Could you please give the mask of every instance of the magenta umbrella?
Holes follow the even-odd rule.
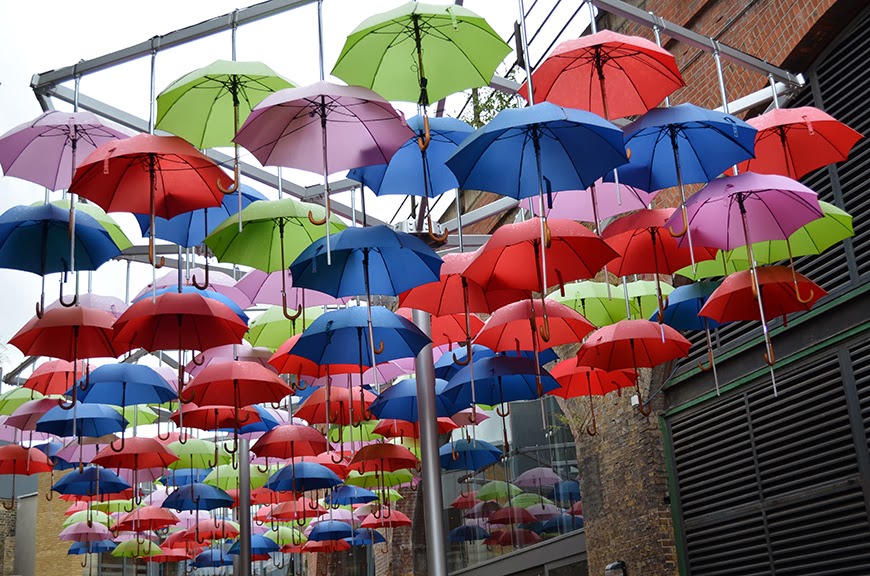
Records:
[[[267,363],[273,352],[267,348],[261,347],[253,347],[248,341],[244,340],[239,344],[233,344],[220,346],[209,349],[196,355],[190,363],[188,363],[185,369],[191,376],[195,376],[212,362],[227,362],[235,360],[236,353],[239,361],[254,362],[268,368],[275,370]]]
[[[236,287],[236,281],[228,274],[212,271],[206,276],[205,270],[201,268],[192,268],[190,276],[191,280],[195,277],[208,277],[208,284],[204,289],[210,290],[228,297],[243,309],[247,308],[253,303],[246,295]],[[156,280],[156,289],[171,287],[176,287],[178,282],[178,271],[172,271],[162,276]],[[150,283],[133,298],[134,301],[150,293],[155,287],[154,283]],[[184,282],[188,287],[193,285],[192,280]]]
[[[546,215],[551,218],[561,218],[594,223],[596,211],[599,219],[605,219],[632,211],[645,209],[659,192],[649,192],[626,185],[599,181],[595,183],[595,201],[597,205],[593,207],[593,196],[590,189],[579,191],[563,191],[553,193],[553,202],[552,207]],[[538,207],[533,204],[533,212],[537,215]]]
[[[337,298],[314,290],[292,287],[292,275],[289,270],[267,273],[257,269],[253,269],[242,277],[235,285],[252,303],[267,305],[282,305],[282,274],[286,274],[287,300],[287,308],[333,305],[345,304],[350,298]]]
[[[342,86],[322,81],[309,86],[281,90],[269,96],[253,109],[234,139],[235,143],[242,145],[265,166],[284,166],[322,174],[324,179],[324,200],[327,213],[322,221],[315,220],[310,212],[308,220],[317,225],[326,224],[327,263],[331,264],[329,182],[328,177],[332,173],[370,165],[386,164],[405,142],[416,134],[407,126],[403,116],[387,101],[371,90],[357,86]]]
[[[111,532],[105,525],[95,522],[77,522],[62,530],[58,536],[60,540],[79,542],[91,542],[114,538]]]

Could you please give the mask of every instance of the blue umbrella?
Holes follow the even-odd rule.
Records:
[[[67,553],[69,555],[97,554],[105,552],[111,552],[118,545],[111,540],[98,540],[100,541],[80,542],[73,542],[70,547]]]
[[[711,318],[699,316],[699,312],[709,297],[720,286],[720,282],[697,282],[676,288],[668,295],[662,322],[680,331],[693,330],[705,330],[709,363],[706,367],[700,360],[699,364],[700,370],[707,371],[712,370],[717,394],[719,393],[719,383],[713,351],[710,329],[719,327],[720,323]],[[658,321],[658,311],[657,310],[649,320]]]
[[[501,450],[490,443],[480,440],[471,440],[462,439],[449,443],[440,447],[439,452],[441,467],[445,470],[459,470],[476,471],[499,462],[503,454]]]
[[[275,552],[279,552],[281,548],[276,542],[263,535],[255,534],[250,537],[251,542],[251,546],[250,550],[252,555],[263,555]],[[237,538],[228,550],[228,554],[233,555],[239,555],[241,541]]]
[[[343,308],[319,316],[302,335],[292,349],[292,353],[320,364],[348,364],[372,367],[371,339],[378,342],[377,363],[403,358],[414,357],[432,341],[411,322],[380,306]],[[367,323],[370,314],[372,325]]]
[[[582,499],[579,482],[575,481],[563,481],[554,485],[553,490],[553,500],[560,503],[572,503],[580,501]]]
[[[335,489],[324,498],[325,504],[335,507],[344,505],[359,504],[363,504],[377,500],[378,496],[372,491],[357,486],[347,485],[343,485]]]
[[[168,220],[160,217],[155,217],[155,236],[183,247],[190,247],[202,244],[205,237],[227,219],[232,216],[236,215],[239,209],[238,201],[235,195],[225,195],[221,206],[187,212]],[[240,184],[240,192],[243,209],[253,202],[268,199],[249,185]],[[150,232],[150,217],[146,215],[134,214],[136,218],[143,236],[147,236]]]
[[[162,507],[180,511],[187,510],[193,511],[206,510],[212,510],[220,508],[231,508],[234,503],[234,499],[222,489],[213,486],[200,483],[192,483],[178,487],[168,495],[162,504]]]
[[[267,432],[282,423],[268,410],[265,407],[258,405],[251,406],[257,411],[260,416],[260,421],[245,425],[238,429],[238,434],[247,434],[259,432]],[[234,428],[220,429],[225,432],[235,432]]]
[[[460,120],[444,117],[429,118],[429,125],[431,140],[426,150],[421,152],[416,136],[408,140],[396,153],[387,164],[376,165],[353,169],[347,173],[348,178],[356,181],[368,187],[378,195],[406,195],[434,197],[444,192],[458,187],[456,177],[444,164],[457,147],[475,129]],[[420,135],[424,129],[422,117],[418,115],[408,119],[408,126]]]
[[[197,568],[228,566],[233,565],[233,559],[226,553],[219,549],[210,549],[201,553],[195,557],[191,565]]]
[[[47,412],[37,421],[36,430],[62,437],[92,437],[97,438],[109,434],[120,432],[126,428],[128,422],[118,411],[107,405],[101,404],[84,404],[77,402],[68,410],[58,405]]]
[[[454,350],[453,354],[443,354],[435,363],[435,377],[448,380],[460,370],[467,365],[466,359],[468,354],[467,347],[462,347]],[[472,344],[472,360],[476,361],[485,358],[496,356],[496,352],[482,345]],[[558,359],[558,356],[553,349],[539,351],[538,358],[541,366]],[[520,351],[520,356],[526,358],[534,358],[534,351]],[[500,355],[509,356],[517,356],[516,351],[510,351],[499,353]],[[453,357],[454,353],[459,362],[454,362]]]
[[[476,525],[463,525],[451,530],[448,534],[448,541],[452,543],[459,543],[463,542],[484,540],[491,535],[481,527]]]
[[[483,190],[518,199],[539,195],[543,196],[545,182],[547,191],[582,190],[587,188],[603,175],[628,161],[620,128],[590,112],[560,107],[547,102],[528,107],[502,110],[486,125],[476,131],[463,142],[446,163],[464,189]]]
[[[201,483],[208,475],[212,469],[186,468],[182,468],[175,470],[170,470],[168,474],[160,478],[161,483],[168,487],[174,487],[183,486],[196,483]]]
[[[417,383],[415,378],[404,378],[383,391],[369,407],[370,412],[378,419],[398,419],[410,422],[418,422]],[[450,417],[461,410],[439,393],[449,384],[446,380],[436,378],[435,382],[436,400],[436,411],[437,417]]]
[[[328,468],[320,464],[312,462],[294,462],[271,475],[265,486],[268,489],[281,492],[291,491],[296,492],[301,492],[310,490],[327,489],[340,485],[342,481],[335,473]]]
[[[238,315],[240,319],[246,323],[249,323],[249,318],[242,308],[234,301],[227,296],[211,290],[201,289],[194,286],[183,286],[180,291],[175,287],[170,286],[158,289],[154,291],[154,297],[170,292],[183,293],[196,293],[206,298],[216,300],[228,306],[232,311]],[[133,303],[137,302],[143,299],[152,297],[152,292],[150,291],[133,301]]]
[[[541,533],[566,533],[583,528],[584,524],[583,517],[563,514],[542,523],[540,530]]]
[[[315,524],[308,536],[309,541],[319,541],[336,540],[354,537],[355,533],[353,527],[347,523],[335,520],[322,520]]]
[[[69,214],[67,210],[52,204],[30,206],[15,206],[0,215],[0,267],[30,272],[42,276],[42,291],[38,312],[44,311],[45,274],[72,271]],[[121,251],[112,239],[108,231],[93,217],[80,211],[76,219],[74,250],[75,266],[80,270],[95,270],[104,263],[119,255]]]
[[[363,546],[377,544],[386,542],[386,538],[379,532],[373,529],[357,529],[352,538],[347,537],[343,539],[348,542],[352,546]]]
[[[127,363],[106,364],[93,370],[89,375],[80,379],[78,383],[81,388],[77,398],[83,403],[99,403],[120,406],[147,404],[161,404],[177,399],[177,393],[165,379],[153,368],[143,365]]]
[[[47,455],[54,464],[53,465],[54,470],[67,470],[79,467],[77,463],[72,463],[56,455],[64,447],[63,443],[52,440],[43,444],[36,446],[35,447]]]
[[[76,468],[57,481],[50,489],[62,495],[91,496],[120,493],[131,488],[131,484],[111,470],[95,465],[89,465],[80,470]]]

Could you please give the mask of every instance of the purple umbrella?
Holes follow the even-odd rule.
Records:
[[[586,222],[596,222],[595,215],[596,207],[599,220],[608,218],[632,211],[646,208],[659,192],[648,192],[630,186],[598,181],[595,185],[596,190],[595,201],[597,205],[593,207],[593,196],[589,189],[581,191],[564,191],[553,193],[553,202],[552,207],[546,215],[551,218],[561,218]],[[536,215],[539,209],[533,204],[533,211]]]
[[[17,443],[21,438],[21,433],[19,429],[15,427],[6,424],[8,416],[0,416],[0,441],[11,443]],[[49,440],[55,438],[50,434],[39,432],[33,432],[32,435],[28,433],[28,439],[35,441]]]
[[[117,318],[129,307],[120,298],[89,293],[79,296],[79,305],[83,307],[99,309],[110,313]],[[58,300],[48,306],[47,309],[57,308],[62,306],[61,302]]]
[[[157,543],[162,539],[153,531],[144,531],[140,532],[122,531],[113,539],[114,542],[119,543],[135,539],[143,540],[144,539],[150,540],[155,543]],[[120,517],[120,514],[113,514],[112,517],[116,516]],[[119,518],[115,518],[116,522]]]
[[[194,527],[198,521],[198,514],[192,511],[180,511],[175,514],[180,519],[176,527],[183,529]]]
[[[195,376],[212,362],[229,362],[235,360],[236,353],[239,361],[255,362],[271,370],[275,369],[268,364],[268,359],[272,356],[272,352],[268,348],[260,347],[254,347],[244,339],[240,344],[219,346],[205,351],[199,354],[186,366],[186,370],[191,376]]]
[[[287,294],[287,308],[333,305],[345,304],[350,298],[338,298],[313,290],[292,287],[292,278],[289,270],[273,272],[269,274],[257,269],[253,269],[240,279],[235,285],[252,303],[268,305],[282,305],[282,274],[286,274]]]
[[[315,224],[327,224],[327,261],[331,264],[329,235],[330,231],[329,174],[369,165],[386,164],[408,139],[415,135],[407,125],[403,116],[387,101],[371,90],[357,86],[342,86],[321,81],[310,86],[281,90],[269,96],[254,108],[233,140],[247,149],[265,166],[286,166],[324,175],[325,219],[318,222],[309,212],[309,220]]]
[[[76,165],[100,145],[111,140],[128,138],[129,134],[104,124],[97,116],[88,112],[71,113],[52,110],[44,113],[33,120],[13,128],[0,138],[0,163],[6,176],[12,176],[33,182],[51,190],[68,189]]]
[[[556,506],[551,504],[535,504],[526,508],[526,510],[534,516],[538,521],[547,521],[558,517],[565,513],[563,510]]]
[[[534,488],[551,487],[564,480],[548,467],[537,467],[526,471],[519,475],[513,482],[516,486],[523,488]]]
[[[762,296],[758,287],[757,271],[752,247],[753,243],[776,240],[787,240],[791,234],[808,223],[824,216],[816,193],[798,182],[784,176],[749,173],[720,178],[709,183],[685,203],[689,230],[696,245],[727,250],[746,245],[751,266],[752,291],[758,303],[759,313],[766,344],[765,360],[769,366],[775,394],[776,384],[773,369],[775,359],[765,315]],[[681,218],[675,216],[667,223],[673,231],[682,228]],[[797,299],[803,303],[809,302],[814,295],[804,298],[799,294],[797,278],[793,277]],[[682,237],[677,240],[681,247],[686,240]]]
[[[78,522],[69,526],[60,532],[59,537],[60,540],[79,542],[90,542],[108,539],[112,539],[113,535],[107,527],[97,522],[87,523],[89,522]]]
[[[359,373],[352,373],[336,375],[329,377],[333,386],[359,386],[361,382],[363,384],[385,383],[398,377],[414,373],[415,369],[415,362],[414,358],[403,358],[382,363],[373,368],[367,369],[363,374],[361,379]],[[327,382],[327,377],[322,377],[313,380],[311,384],[314,386],[325,386]]]
[[[236,287],[236,282],[230,275],[223,273],[214,271],[210,271],[209,282],[205,289],[216,292],[230,299],[244,309],[251,305],[250,299]],[[172,271],[157,279],[156,284],[156,289],[171,287],[176,287],[178,282],[178,275],[176,271]],[[154,287],[154,283],[150,283],[133,298],[134,301],[151,292]],[[205,276],[205,271],[201,268],[192,268],[190,278]],[[192,280],[188,280],[184,285],[188,286],[192,286]]]
[[[165,468],[149,468],[136,470],[120,468],[115,470],[119,476],[131,484],[134,484],[138,482],[153,482],[162,477],[165,473]]]

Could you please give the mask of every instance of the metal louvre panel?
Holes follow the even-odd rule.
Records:
[[[865,432],[868,450],[870,450],[870,342],[866,342],[859,345],[854,346],[849,350],[856,386]]]

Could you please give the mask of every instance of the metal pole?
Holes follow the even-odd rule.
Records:
[[[251,491],[250,468],[250,447],[248,438],[239,438],[239,463],[239,529],[240,533],[239,576],[251,576]]]
[[[591,1],[588,0],[585,2],[587,6],[589,11],[590,23],[590,29],[593,34],[598,32],[596,20],[595,9]]]
[[[768,76],[771,88],[772,97],[772,101],[775,108],[778,109],[780,108],[780,104],[777,89],[776,80],[772,74],[769,74]]]
[[[436,409],[434,363],[431,343],[423,348],[416,358],[416,367],[419,424],[421,439],[420,446],[421,450],[426,546],[429,576],[447,576],[446,551],[443,518],[442,486],[441,482]],[[413,310],[412,317],[415,324],[428,336],[431,332],[430,315],[425,311]]]
[[[656,44],[660,47],[662,47],[662,43],[660,31],[661,29],[658,23],[653,25],[653,30],[655,38]],[[664,100],[664,106],[668,108],[670,107],[670,99],[668,95]],[[657,23],[659,19],[651,11],[649,15],[654,18]]]

